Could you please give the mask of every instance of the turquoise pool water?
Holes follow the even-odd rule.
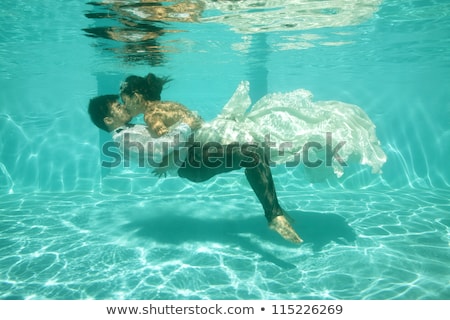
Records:
[[[147,25],[136,8],[105,3],[99,6],[78,1],[6,1],[1,2],[0,60],[0,299],[450,299],[450,189],[450,148],[450,4],[446,1],[367,1],[363,5],[357,1],[337,1],[331,6],[322,1],[273,3],[271,8],[236,1],[226,6],[204,0],[200,8],[171,13],[170,17]],[[228,173],[203,184],[190,183],[174,177],[158,180],[145,169],[102,169],[100,147],[109,137],[92,126],[86,112],[88,100],[96,95],[117,92],[121,80],[131,74],[145,75],[149,71],[174,78],[162,97],[184,103],[210,121],[219,113],[241,80],[249,80],[253,101],[268,93],[304,88],[312,92],[315,100],[335,100],[359,105],[373,121],[387,159],[381,175],[372,175],[369,168],[357,164],[345,169],[345,176],[311,184],[301,167],[287,168],[280,166],[272,169],[281,204],[296,221],[295,226],[306,242],[300,246],[288,244],[267,228],[261,208],[241,172]]]

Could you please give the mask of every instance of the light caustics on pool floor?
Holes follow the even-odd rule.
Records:
[[[421,192],[414,195],[408,191],[354,192],[340,190],[284,194],[279,198],[296,222],[296,227],[306,242],[300,247],[288,244],[268,229],[258,204],[251,194],[188,196],[161,195],[155,198],[147,194],[57,194],[2,197],[0,248],[0,289],[2,299],[275,299],[450,299],[448,265],[449,257],[449,205],[447,192]]]
[[[447,130],[439,112],[431,113],[445,101],[433,89],[424,97],[415,97],[414,87],[407,92],[400,84],[377,91],[366,83],[353,91],[365,96],[362,108],[378,117],[374,122],[388,160],[383,169],[387,174],[375,177],[358,167],[346,168],[342,179],[323,184],[308,184],[301,169],[274,172],[281,204],[296,221],[295,226],[306,242],[300,247],[288,244],[268,229],[260,207],[241,173],[223,176],[205,185],[150,179],[147,172],[116,171],[102,176],[98,164],[98,141],[88,135],[82,140],[78,139],[80,131],[92,130],[84,109],[73,108],[88,99],[85,93],[56,106],[39,92],[48,84],[48,73],[57,72],[67,62],[56,59],[65,52],[68,39],[58,42],[59,34],[52,34],[47,43],[33,42],[41,64],[18,64],[28,59],[23,43],[36,38],[29,30],[41,31],[39,20],[33,20],[15,42],[5,44],[19,60],[7,59],[1,67],[10,87],[35,74],[40,75],[31,87],[40,93],[24,97],[18,89],[8,101],[11,113],[0,114],[1,151],[0,174],[0,299],[309,299],[450,299],[449,248],[450,211],[447,170],[438,166],[445,157]],[[314,1],[315,9],[292,11],[287,25],[281,26],[287,12],[275,2],[272,9],[256,10],[250,6],[254,1],[233,1],[234,8],[206,8],[202,27],[213,27],[218,21],[243,34],[227,43],[227,49],[247,54],[254,42],[248,32],[269,31],[259,25],[277,11],[283,19],[273,19],[272,30],[277,34],[269,40],[271,60],[290,50],[296,55],[303,49],[321,45],[345,47],[346,39],[353,39],[352,34],[331,28],[357,24],[373,18],[380,2],[373,0],[355,10],[323,7],[331,2]],[[197,43],[183,33],[173,32],[160,42],[181,49],[191,43],[190,54],[217,46],[217,42],[206,41]],[[106,73],[119,54],[115,51],[94,70],[81,70],[84,84],[86,73]],[[381,37],[383,45],[369,52],[376,55],[387,45],[404,50],[388,32],[373,37]],[[375,61],[395,59],[400,74],[412,64],[401,65],[404,52],[394,50],[395,56],[377,56]],[[408,19],[433,17],[435,9],[430,5],[419,12],[410,11]],[[375,25],[369,24],[361,32],[361,37],[369,37]],[[295,14],[306,14],[303,24],[294,25]],[[386,10],[393,15],[391,28],[398,27],[397,11]],[[285,35],[279,28],[309,31]],[[346,54],[358,55],[363,46],[347,49]],[[309,20],[313,16],[324,18],[319,27]],[[22,20],[11,14],[8,21],[19,26]],[[241,22],[250,15],[257,17],[250,26]],[[422,67],[430,66],[424,55],[418,54]],[[318,66],[322,63],[321,57],[311,65]],[[415,123],[433,124],[418,128]],[[340,1],[335,3],[361,3],[357,1]],[[167,52],[155,45],[157,53]],[[45,9],[53,8],[54,4],[49,2]],[[173,37],[183,35],[179,43]],[[34,106],[31,111],[21,106]],[[181,53],[175,50],[171,58]],[[412,93],[411,101],[404,98]],[[435,184],[446,189],[432,188]]]

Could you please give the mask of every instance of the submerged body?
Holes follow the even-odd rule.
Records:
[[[326,162],[321,160],[312,163],[324,163],[320,166],[305,165],[306,171],[313,181],[325,178],[330,175],[342,176],[346,165],[355,162],[370,166],[373,173],[381,173],[381,168],[386,161],[386,156],[375,133],[375,126],[363,110],[357,106],[337,101],[312,101],[312,95],[308,90],[300,89],[286,93],[268,94],[251,106],[248,82],[242,81],[218,117],[206,124],[193,112],[178,103],[157,101],[148,103],[155,111],[149,114],[148,107],[144,116],[147,123],[159,118],[158,125],[153,125],[153,130],[173,135],[178,130],[174,123],[181,120],[190,126],[194,135],[193,139],[199,143],[236,144],[256,144],[269,150],[268,156],[270,164],[282,164],[293,165],[307,162],[300,157],[309,157],[309,159],[322,159],[328,157]],[[323,153],[338,150],[333,158]]]

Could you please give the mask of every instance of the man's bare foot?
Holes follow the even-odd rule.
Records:
[[[269,224],[269,228],[270,228],[275,231],[279,234],[285,239],[291,242],[296,243],[302,243],[303,241],[293,228],[285,216],[281,215],[274,218]]]

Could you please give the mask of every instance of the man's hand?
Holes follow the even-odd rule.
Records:
[[[168,154],[163,157],[161,162],[158,167],[157,167],[152,171],[153,175],[159,178],[163,177],[166,178],[167,176],[167,171],[170,169],[174,169],[175,167],[174,168],[175,157],[179,158],[179,152],[178,150],[174,150],[174,151]]]
[[[162,177],[166,178],[167,176],[167,169],[169,168],[165,167],[160,167],[155,169],[154,169],[152,173],[153,173],[153,175],[159,178],[163,178]]]

